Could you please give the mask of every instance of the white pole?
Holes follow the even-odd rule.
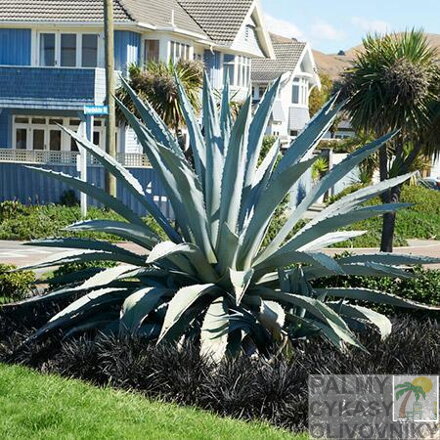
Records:
[[[79,167],[80,179],[85,182],[87,182],[87,151],[83,147],[79,146],[80,153],[79,162]],[[82,128],[81,131],[82,136],[92,142],[93,140],[93,116],[87,115],[85,123],[81,123]],[[80,197],[81,215],[84,219],[87,215],[87,195],[81,192]]]

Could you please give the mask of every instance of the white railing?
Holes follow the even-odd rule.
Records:
[[[4,148],[0,148],[0,162],[8,162],[31,163],[46,164],[69,165],[76,165],[78,152],[62,151],[30,150],[21,150]],[[144,154],[136,153],[117,153],[117,160],[123,165],[129,167],[152,167]],[[100,165],[96,159],[88,155],[88,164],[95,166]]]

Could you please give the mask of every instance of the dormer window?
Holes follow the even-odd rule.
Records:
[[[300,78],[296,77],[293,81],[292,88],[292,104],[297,105],[304,106],[308,106],[308,93],[309,89],[308,82],[307,78]]]
[[[98,66],[98,34],[58,33],[40,33],[39,42],[39,65],[45,67],[88,67],[93,68]]]

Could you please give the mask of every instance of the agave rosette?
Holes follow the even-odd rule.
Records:
[[[243,349],[268,354],[273,347],[312,334],[319,334],[341,349],[348,344],[362,347],[353,331],[371,324],[377,326],[384,338],[392,331],[389,318],[358,304],[365,301],[414,308],[430,308],[383,292],[357,288],[313,289],[311,280],[334,275],[363,275],[383,277],[411,277],[405,266],[432,263],[438,260],[408,255],[386,254],[358,255],[335,259],[321,252],[322,248],[360,235],[364,231],[338,231],[352,223],[409,206],[401,203],[367,206],[365,202],[408,179],[410,175],[401,176],[357,191],[332,204],[296,232],[292,232],[309,207],[361,162],[393,137],[389,134],[354,152],[322,178],[289,215],[284,225],[266,247],[262,245],[277,208],[292,188],[311,167],[316,159],[307,159],[340,110],[336,98],[332,98],[294,141],[278,162],[280,143],[276,142],[258,167],[258,160],[266,128],[279,87],[279,80],[268,90],[253,115],[250,96],[234,121],[230,112],[228,86],[224,88],[220,105],[216,102],[209,81],[205,78],[201,127],[181,85],[179,85],[180,101],[190,137],[191,161],[186,158],[174,136],[148,103],[141,101],[123,79],[123,84],[137,110],[139,120],[119,101],[120,109],[133,129],[142,148],[161,180],[175,215],[174,223],[164,216],[144,187],[121,165],[97,146],[69,130],[64,129],[118,180],[155,220],[167,236],[165,242],[131,209],[101,189],[77,178],[50,170],[34,168],[39,172],[68,184],[100,202],[123,217],[126,221],[90,220],[73,224],[68,230],[106,232],[137,244],[145,250],[141,255],[104,241],[69,238],[34,241],[30,245],[78,248],[78,253],[30,267],[36,269],[73,262],[96,261],[115,261],[121,264],[116,267],[91,272],[86,270],[57,280],[63,287],[27,301],[35,302],[72,300],[70,305],[58,313],[31,338],[40,338],[59,328],[69,336],[91,329],[105,332],[118,332],[123,336],[141,336],[158,343],[165,341],[176,342],[188,337],[199,338],[202,353],[221,359],[225,354],[236,355]]]

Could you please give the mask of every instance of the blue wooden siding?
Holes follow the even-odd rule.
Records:
[[[0,71],[0,108],[33,108],[81,110],[85,104],[95,104],[95,91],[97,79],[97,74],[101,69],[52,68],[1,66]],[[98,79],[104,81],[104,75]]]
[[[9,110],[5,109],[0,109],[0,148],[10,147],[11,141],[11,114]]]
[[[220,52],[216,51],[213,52],[209,50],[205,50],[204,57],[205,64],[209,80],[214,88],[220,88],[223,86],[222,67],[222,55]]]
[[[26,66],[31,64],[31,29],[0,29],[0,65],[17,65]]]
[[[0,163],[0,201],[9,200],[17,200],[25,204],[45,203],[57,203],[63,193],[71,188],[63,183],[28,168],[21,164],[13,163]],[[173,213],[169,203],[165,198],[165,193],[159,178],[152,168],[130,168],[130,172],[135,176],[146,190],[153,195],[160,198],[156,203],[168,218],[173,218]],[[128,206],[140,215],[146,215],[145,209],[122,185],[118,185],[118,197]],[[104,168],[99,166],[88,167],[88,182],[100,187],[104,188]],[[42,166],[57,171],[76,176],[78,175],[75,166],[56,165]],[[95,201],[89,198],[89,204],[94,206],[98,205]],[[75,193],[79,200],[79,192]]]
[[[128,31],[115,31],[115,66],[116,70],[126,71],[129,65],[133,63],[138,64],[140,63],[141,51],[141,35],[137,33]]]

